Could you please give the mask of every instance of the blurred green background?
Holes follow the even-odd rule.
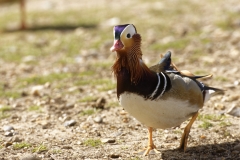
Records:
[[[239,6],[237,2],[233,0],[226,4],[224,0],[212,1],[197,1],[177,0],[165,1],[152,0],[148,1],[138,0],[129,1],[103,0],[96,1],[92,0],[87,1],[79,0],[25,0],[25,30],[21,30],[21,18],[20,1],[13,1],[9,0],[8,3],[0,0],[0,35],[1,89],[0,97],[19,97],[21,92],[28,86],[48,83],[53,83],[55,87],[64,88],[72,86],[106,85],[104,87],[100,87],[100,91],[114,89],[114,83],[111,79],[111,66],[114,60],[114,54],[109,51],[113,41],[112,28],[116,24],[132,23],[136,26],[138,31],[142,36],[142,48],[144,55],[144,59],[147,64],[153,64],[159,60],[159,55],[169,50],[174,51],[173,59],[177,65],[183,68],[187,67],[197,74],[203,74],[215,72],[214,66],[225,64],[225,60],[230,54],[233,61],[235,60],[235,56],[239,54],[239,44],[238,40],[239,36],[240,16]],[[228,78],[217,74],[216,79],[220,81],[232,81]],[[218,60],[212,56],[214,54],[222,59]]]

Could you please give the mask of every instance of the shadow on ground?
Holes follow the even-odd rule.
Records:
[[[33,32],[38,31],[50,30],[61,31],[69,31],[74,30],[78,28],[80,28],[93,29],[97,27],[97,25],[95,24],[88,24],[72,25],[67,24],[65,25],[47,25],[41,26],[27,27],[26,29],[14,28],[7,28],[2,31],[6,33],[18,32],[33,31]]]
[[[236,160],[240,160],[240,155],[239,151],[234,150],[234,146],[235,146],[240,143],[240,140],[237,140],[233,142],[228,142],[219,144],[218,145],[216,141],[216,144],[206,145],[202,145],[194,147],[188,147],[186,152],[179,151],[178,149],[170,150],[163,150],[161,151],[162,155],[162,159],[183,159],[190,160],[195,159],[200,160],[219,159]]]

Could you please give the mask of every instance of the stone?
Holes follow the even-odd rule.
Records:
[[[106,99],[102,97],[98,99],[97,99],[96,103],[92,106],[99,109],[104,109],[104,107],[106,103]]]
[[[17,136],[15,136],[12,138],[12,142],[21,142],[23,140]]]
[[[32,95],[37,96],[41,96],[43,91],[44,87],[43,85],[36,85],[38,86],[34,86],[30,89],[32,90],[30,91]]]
[[[74,149],[70,146],[66,146],[68,145],[64,146],[63,145],[62,149]]]
[[[23,57],[22,61],[25,62],[31,62],[36,60],[36,58],[37,57],[31,55]]]
[[[4,136],[9,137],[13,136],[13,132],[8,131],[6,132],[5,132]]]
[[[228,102],[237,101],[240,97],[239,95],[234,95],[230,96],[227,100]]]
[[[240,151],[240,144],[239,144],[235,146],[234,147],[235,152],[236,151]]]
[[[205,139],[208,138],[204,135],[201,135],[200,138],[201,139]]]
[[[224,104],[220,103],[216,103],[214,106],[214,108],[220,110],[224,110],[225,108]]]
[[[115,143],[117,141],[114,139],[109,139],[105,138],[107,139],[101,139],[101,142],[104,143]]]
[[[219,147],[218,145],[216,152],[218,153],[222,153],[226,151],[227,150],[222,147]]]
[[[231,108],[227,111],[227,114],[229,114],[233,116],[240,117],[240,107],[235,104],[233,104]]]
[[[118,131],[114,133],[113,136],[116,137],[120,136],[124,134],[122,131]]]
[[[126,115],[128,113],[124,110],[122,110],[118,113],[121,115]]]
[[[77,86],[75,86],[70,88],[69,87],[68,92],[73,92],[79,90],[79,87]]]
[[[108,157],[113,158],[119,158],[121,156],[117,154],[112,154]]]
[[[44,85],[45,88],[50,88],[51,87],[51,83],[50,82],[46,82]]]
[[[43,123],[42,124],[42,129],[48,129],[51,125],[51,123],[47,122]]]
[[[98,116],[93,119],[94,121],[94,122],[98,123],[102,123],[103,121],[102,117]]]
[[[239,154],[239,151],[235,150],[230,153],[234,154]]]
[[[64,110],[66,110],[74,108],[75,104],[76,103],[67,103],[61,108]]]
[[[21,158],[19,159],[22,160],[41,160],[41,158],[34,154],[29,154],[25,155]]]
[[[67,120],[64,124],[65,127],[73,126],[77,123],[76,122],[75,120],[69,120],[68,122]]]
[[[19,65],[18,68],[20,71],[29,72],[30,72],[34,69],[33,68],[31,65],[23,64],[23,63]]]
[[[6,148],[12,145],[12,142],[4,142],[4,145]]]
[[[235,80],[233,84],[236,86],[240,85],[239,84],[239,81],[236,80],[236,82]]]
[[[7,125],[6,125],[4,126],[3,127],[3,131],[5,131],[6,132],[7,131],[11,131],[15,129],[11,126]]]
[[[229,54],[232,58],[236,58],[239,57],[240,51],[239,53],[238,49],[234,48],[232,48],[229,53]]]
[[[22,91],[21,94],[22,97],[25,97],[29,95],[27,91]]]

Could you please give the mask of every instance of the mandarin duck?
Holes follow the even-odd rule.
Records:
[[[124,25],[118,25],[113,28],[114,43],[110,50],[116,52],[117,58],[112,68],[117,80],[117,96],[121,106],[131,115],[148,127],[148,146],[143,150],[143,154],[146,155],[152,150],[158,153],[155,145],[152,139],[152,134],[153,128],[165,129],[178,126],[183,122],[187,120],[191,117],[190,121],[185,128],[180,141],[180,146],[179,148],[185,151],[187,147],[187,141],[190,130],[193,123],[196,119],[198,115],[198,111],[202,108],[204,103],[215,93],[223,91],[217,88],[209,87],[196,79],[200,78],[211,77],[211,75],[201,76],[196,76],[187,70],[179,71],[171,61],[171,52],[169,52],[163,57],[159,63],[149,68],[145,64],[142,59],[141,42],[141,37],[133,24],[126,24]]]
[[[25,0],[0,0],[0,5],[2,3],[3,4],[8,3],[19,2],[20,8],[20,17],[21,15],[20,29],[22,30],[26,29],[26,25],[25,18],[26,20],[25,16],[26,18],[25,7]]]

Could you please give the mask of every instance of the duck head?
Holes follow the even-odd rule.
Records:
[[[115,51],[124,52],[124,51],[126,52],[131,49],[134,44],[135,40],[134,37],[136,37],[137,33],[136,27],[132,24],[125,24],[123,25],[118,25],[113,28],[114,43],[112,47],[109,49],[113,52]]]

